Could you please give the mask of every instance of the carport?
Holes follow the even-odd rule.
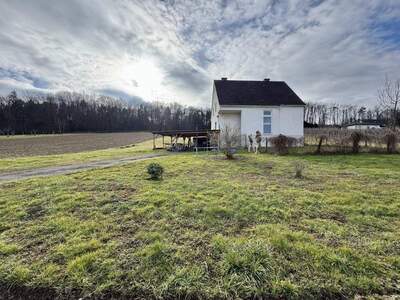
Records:
[[[172,151],[198,151],[202,150],[206,151],[219,149],[219,130],[168,130],[166,131],[153,131],[153,150],[160,149],[166,149]],[[157,138],[162,136],[162,146],[157,145]],[[166,141],[165,137],[170,138]]]

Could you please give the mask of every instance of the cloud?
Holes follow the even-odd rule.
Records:
[[[100,89],[102,90],[98,90],[97,92],[102,95],[109,96],[119,99],[127,103],[128,104],[133,104],[137,105],[138,104],[142,104],[146,102],[142,99],[142,98],[128,94],[118,90],[108,89]]]
[[[64,90],[99,92],[128,99],[176,101],[181,103],[208,106],[210,102],[213,79],[225,76],[237,79],[262,79],[268,76],[272,80],[285,80],[305,101],[375,104],[377,90],[386,75],[399,77],[400,57],[400,38],[398,34],[400,23],[400,3],[396,0],[378,1],[313,0],[257,1],[251,0],[233,1],[174,1],[94,0],[90,1],[64,0],[15,0],[0,2],[0,9],[7,17],[0,20],[0,93],[6,93],[13,88],[54,92]]]

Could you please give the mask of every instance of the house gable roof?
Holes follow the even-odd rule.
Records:
[[[220,105],[249,105],[268,106],[291,105],[306,105],[284,81],[271,81],[267,80],[259,81],[254,81],[232,80],[223,79],[221,80],[214,80],[214,84]]]

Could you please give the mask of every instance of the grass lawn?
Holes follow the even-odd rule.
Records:
[[[157,159],[165,168],[164,179],[159,181],[148,180],[144,170],[149,162],[138,162],[123,166],[89,171],[71,175],[26,180],[1,185],[0,201],[0,292],[6,292],[51,297],[57,296],[118,297],[153,297],[246,298],[256,296],[283,298],[333,298],[372,294],[391,295],[400,293],[400,155],[376,155],[372,154],[320,156],[294,156],[280,157],[268,154],[241,154],[238,160],[228,161],[219,156],[203,154],[185,154]],[[301,160],[308,164],[302,179],[295,178],[292,163],[296,160]]]
[[[123,146],[119,148],[114,148],[99,150],[74,153],[70,153],[51,155],[45,155],[9,158],[4,158],[0,159],[0,174],[17,171],[52,166],[74,164],[92,161],[119,158],[149,153],[153,153],[152,149],[153,141],[151,140],[139,143],[134,146]]]

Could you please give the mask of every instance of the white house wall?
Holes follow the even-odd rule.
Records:
[[[222,130],[225,118],[231,119],[232,112],[236,111],[241,113],[240,124],[241,134],[245,135],[254,134],[258,129],[264,136],[275,136],[281,134],[298,138],[303,137],[304,133],[304,122],[303,124],[304,107],[300,106],[283,106],[247,107],[224,106],[220,107],[220,118],[219,119],[221,128]],[[263,134],[263,114],[265,110],[271,111],[272,121],[271,128],[272,133],[267,135]],[[223,112],[225,111],[230,113]]]
[[[218,123],[218,113],[220,109],[218,98],[217,96],[215,86],[213,89],[212,101],[211,110],[211,129],[220,129],[220,127]]]
[[[280,133],[286,135],[298,138],[303,137],[304,133],[304,107],[300,107],[280,106]]]
[[[279,107],[248,107],[246,108],[241,108],[242,112],[241,125],[242,123],[242,134],[246,135],[253,134],[253,137],[258,129],[263,135],[263,114],[265,110],[271,111],[272,122],[271,131],[272,131],[271,135],[277,134],[280,130],[279,119]]]
[[[223,129],[227,127],[231,129],[238,130],[241,132],[241,116],[240,111],[236,112],[221,113],[219,119],[219,125],[221,129]]]

